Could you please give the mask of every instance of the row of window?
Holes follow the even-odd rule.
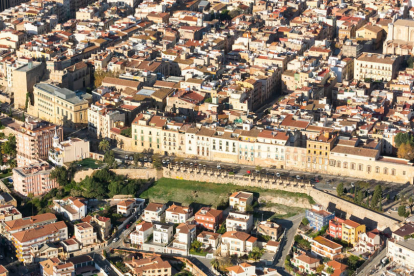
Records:
[[[330,160],[329,162],[330,166],[347,169],[362,171],[364,171],[364,165],[360,163],[358,164],[351,162],[352,163],[338,161],[334,160]],[[375,166],[375,173],[381,173],[386,175],[390,174],[394,176],[396,175],[396,169],[392,168],[393,169],[389,169],[386,167],[382,168],[382,171],[379,166]],[[368,165],[367,165],[365,169],[367,173],[371,173],[372,171],[372,166]],[[406,175],[406,171],[402,171],[402,175]]]

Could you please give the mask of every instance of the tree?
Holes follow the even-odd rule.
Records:
[[[2,144],[2,153],[10,156],[13,157],[16,155],[16,138],[13,134],[9,134],[8,139],[7,141]]]
[[[379,202],[378,211],[382,212],[383,211],[382,202],[382,201]]]
[[[192,242],[191,245],[191,249],[196,250],[194,251],[198,252],[203,244],[199,241],[197,240],[196,240]]]
[[[12,169],[17,167],[17,160],[15,159],[11,159],[7,161],[7,163],[10,167]]]
[[[260,260],[260,259],[262,256],[264,252],[264,249],[260,249],[259,247],[253,247],[252,251],[249,254],[249,259],[256,260],[254,261]]]
[[[409,144],[414,145],[414,137],[410,134],[412,133],[407,132],[403,133],[402,131],[395,136],[394,141],[397,148],[402,144]]]
[[[117,164],[115,158],[114,153],[111,149],[110,151],[108,151],[104,154],[104,158],[103,162],[107,164],[109,167],[110,168],[115,168]]]
[[[219,259],[214,259],[210,262],[212,266],[215,270],[219,270],[218,269],[220,265],[219,261],[217,260]]]
[[[406,206],[404,205],[400,205],[398,209],[398,215],[405,218],[409,216],[409,212],[406,210]]]
[[[60,187],[64,187],[69,183],[68,174],[67,168],[63,166],[61,167],[56,167],[51,171],[50,176],[51,179],[55,179],[57,183],[58,183]]]
[[[321,274],[324,269],[324,265],[323,264],[319,265],[316,269],[317,273]]]
[[[115,78],[119,77],[119,72],[115,71],[116,72],[110,71],[106,72],[102,70],[95,70],[94,75],[94,84],[96,88],[101,86],[102,83],[106,76],[107,77],[115,77]]]
[[[382,189],[381,185],[377,185],[375,188],[372,198],[371,203],[371,207],[376,208],[380,200],[381,202],[382,198]]]
[[[342,196],[344,191],[344,187],[343,183],[339,183],[337,187],[337,194],[340,198]]]
[[[402,143],[398,148],[397,154],[398,158],[402,158],[405,159],[410,160],[414,159],[414,147],[412,144],[408,143]]]
[[[105,152],[107,152],[108,151],[110,147],[109,142],[109,141],[105,139],[101,141],[100,140],[99,146],[100,147],[98,147],[100,151]]]
[[[407,60],[407,65],[409,68],[413,68],[414,60],[414,58],[410,55],[408,59]],[[399,1],[398,0],[398,4],[401,5]]]
[[[133,157],[134,165],[137,166],[139,161],[140,156],[139,153],[134,153]]]
[[[336,271],[332,268],[334,267],[328,266],[328,269],[327,267],[326,272],[330,275],[331,275]]]
[[[364,196],[362,190],[359,190],[355,197],[355,203],[357,204],[361,204],[364,197],[362,196]]]
[[[306,217],[302,219],[302,223],[305,227],[306,226],[309,224],[309,221]]]
[[[130,127],[125,129],[124,128],[121,132],[121,135],[131,138],[132,136],[132,128]]]

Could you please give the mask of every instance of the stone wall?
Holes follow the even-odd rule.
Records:
[[[169,178],[205,182],[212,182],[222,184],[231,184],[250,187],[258,187],[262,188],[304,193],[309,195],[318,203],[322,205],[330,211],[335,211],[336,215],[341,215],[354,220],[358,222],[363,223],[372,229],[377,228],[381,230],[393,230],[398,227],[399,221],[380,213],[375,212],[352,203],[325,192],[316,189],[308,183],[292,181],[288,179],[279,179],[277,180],[257,177],[243,176],[233,176],[225,174],[213,173],[202,170],[189,170],[173,168],[164,168],[164,172],[163,176]]]
[[[163,173],[162,171],[158,171],[155,169],[112,169],[113,172],[119,175],[124,175],[132,179],[146,179],[153,178],[157,180],[162,177]],[[78,182],[82,181],[86,176],[91,176],[95,170],[91,169],[87,170],[85,170],[76,172],[74,176],[74,181]]]

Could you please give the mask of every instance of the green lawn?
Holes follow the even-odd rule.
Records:
[[[231,184],[223,184],[200,182],[165,178],[161,178],[151,187],[140,195],[141,198],[149,199],[152,202],[158,202],[162,203],[171,202],[178,202],[188,206],[190,203],[197,203],[201,205],[210,205],[215,208],[224,202],[228,202],[228,196],[232,194],[233,192],[242,190],[245,191],[253,192],[256,197],[267,195],[270,196],[279,196],[289,198],[307,198],[312,205],[315,201],[309,196],[303,193],[294,193],[285,191],[264,189],[253,187],[244,187]]]
[[[12,175],[12,171],[8,169],[4,171],[1,171],[0,175],[0,179],[2,179],[8,177]]]
[[[100,167],[103,163],[100,161],[95,160],[90,158],[87,158],[80,161],[75,164],[81,164],[83,169],[87,168],[96,169]]]

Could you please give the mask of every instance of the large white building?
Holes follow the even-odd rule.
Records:
[[[91,105],[91,106],[88,110],[88,130],[92,133],[96,135],[96,137],[103,138],[110,138],[110,129],[114,127],[117,122],[125,122],[125,114],[120,112],[121,111],[111,109],[103,105],[95,103]]]
[[[72,221],[75,220],[79,220],[85,217],[87,213],[87,201],[81,198],[71,197],[70,197],[60,200],[54,200],[54,204],[53,209],[57,212],[62,213],[68,218]]]
[[[53,139],[53,147],[49,151],[49,160],[53,163],[59,166],[63,166],[65,163],[69,163],[75,161],[79,161],[89,157],[90,150],[89,145],[89,141],[76,138],[70,138],[65,141],[59,142],[59,137],[55,136]]]

